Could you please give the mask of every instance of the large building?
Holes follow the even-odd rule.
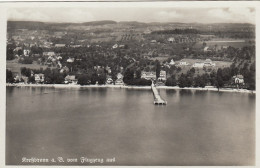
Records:
[[[161,70],[160,73],[160,75],[158,79],[160,81],[166,81],[166,71]]]
[[[141,74],[141,78],[148,80],[156,80],[156,73],[154,72],[148,72],[142,71]]]

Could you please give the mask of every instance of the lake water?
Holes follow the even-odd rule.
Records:
[[[13,165],[19,164],[32,165],[32,163],[22,162],[22,158],[48,158],[50,163],[35,163],[33,164],[54,165],[70,164],[75,165],[194,165],[254,165],[255,159],[255,95],[247,93],[230,93],[209,91],[167,90],[161,89],[159,94],[169,102],[166,106],[154,106],[153,101],[153,95],[151,90],[143,89],[97,88],[78,88],[6,87],[6,165]],[[80,163],[80,157],[91,159],[98,158],[97,163]],[[52,158],[56,159],[61,156],[65,162],[50,162]],[[73,163],[66,163],[68,158],[78,159]],[[104,162],[100,163],[103,158]]]

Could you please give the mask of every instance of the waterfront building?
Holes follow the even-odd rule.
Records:
[[[156,80],[156,72],[148,72],[142,71],[141,74],[141,78],[148,80]]]
[[[158,79],[160,81],[166,81],[166,71],[161,70],[160,73],[160,75]]]
[[[64,83],[68,84],[67,83],[77,84],[78,80],[76,79],[75,75],[67,75],[65,78]]]
[[[117,74],[117,79],[123,79],[123,75],[120,73]]]
[[[235,84],[244,84],[244,79],[243,75],[235,75],[237,76],[233,76],[233,80]]]
[[[36,83],[40,83],[44,82],[44,74],[40,73],[38,74],[34,74],[35,81]]]

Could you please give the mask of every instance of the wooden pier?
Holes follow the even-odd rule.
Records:
[[[166,105],[167,104],[167,100],[166,102],[165,100],[160,97],[162,96],[160,96],[158,91],[154,84],[152,83],[151,87],[154,95],[154,104],[157,105]]]

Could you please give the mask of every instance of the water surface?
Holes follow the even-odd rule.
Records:
[[[255,95],[246,93],[230,93],[206,91],[172,90],[160,90],[161,96],[169,102],[166,106],[153,106],[153,95],[151,90],[141,89],[99,88],[65,88],[7,87],[6,110],[6,165],[33,164],[20,162],[23,157],[50,158],[56,158],[60,156],[64,158],[78,158],[82,157],[93,158],[116,158],[114,163],[96,163],[95,165],[194,165],[254,165],[255,159]],[[72,165],[91,165],[78,163]],[[51,164],[62,164],[60,163],[47,163]]]

